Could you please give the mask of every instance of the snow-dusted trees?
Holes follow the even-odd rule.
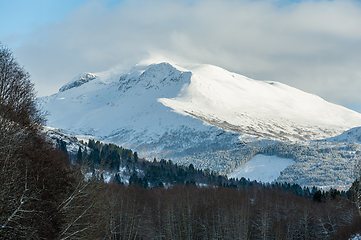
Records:
[[[0,131],[1,138],[0,153],[0,235],[6,239],[18,239],[22,238],[31,239],[54,239],[62,220],[61,215],[56,214],[58,205],[57,201],[63,197],[71,186],[69,179],[68,172],[64,170],[67,159],[60,151],[54,149],[52,144],[47,142],[41,134],[11,121],[7,121],[8,125],[2,125]]]

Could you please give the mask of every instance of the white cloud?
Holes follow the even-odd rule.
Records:
[[[109,10],[100,0],[89,3],[59,22],[43,28],[32,34],[32,40],[14,51],[18,59],[32,75],[41,96],[55,92],[58,88],[80,72],[88,71],[93,72],[104,70],[129,58],[140,58],[148,51],[160,53],[169,58],[182,58],[190,61],[214,64],[256,79],[280,81],[303,90],[317,94],[329,101],[346,105],[361,102],[361,67],[361,2],[346,0],[324,1],[306,1],[279,6],[279,1],[253,0],[209,0],[187,1],[165,0],[128,0]]]

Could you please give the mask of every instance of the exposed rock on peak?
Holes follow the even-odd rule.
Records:
[[[66,84],[62,86],[59,90],[59,92],[63,92],[72,88],[78,87],[93,80],[97,78],[97,76],[91,73],[83,73],[85,74],[81,74],[74,78],[73,80]]]

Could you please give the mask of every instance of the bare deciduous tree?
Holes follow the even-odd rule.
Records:
[[[38,109],[35,102],[36,93],[34,88],[34,84],[30,81],[30,75],[17,62],[13,56],[11,51],[0,43],[0,117],[6,119],[10,120],[19,124],[23,127],[28,127],[40,124],[44,122],[44,117]]]

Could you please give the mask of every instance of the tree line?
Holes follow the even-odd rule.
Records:
[[[323,191],[317,188],[302,187],[298,184],[282,183],[263,184],[245,179],[230,179],[213,171],[197,169],[191,164],[187,167],[163,159],[150,161],[139,159],[136,152],[110,144],[105,144],[98,141],[91,140],[87,143],[99,156],[90,153],[86,161],[92,166],[92,158],[106,165],[97,164],[99,168],[109,166],[108,171],[115,170],[108,164],[115,160],[108,156],[115,156],[119,161],[119,165],[127,168],[130,176],[127,185],[120,180],[116,171],[112,182],[108,184],[106,188],[110,188],[111,196],[116,195],[116,200],[109,200],[117,210],[109,210],[116,216],[106,215],[112,218],[110,225],[115,229],[108,233],[112,239],[134,238],[139,239],[207,239],[211,238],[234,239],[296,239],[300,238],[309,239],[346,239],[359,230],[360,218],[354,203],[357,191],[357,180],[349,191],[341,191],[334,189]],[[118,153],[114,154],[115,149]]]

